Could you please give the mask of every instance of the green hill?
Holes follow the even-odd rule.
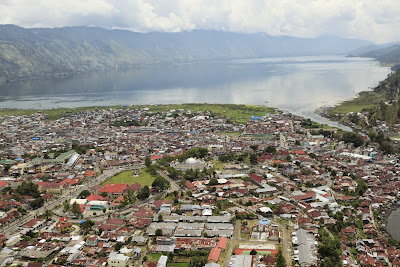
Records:
[[[44,28],[35,28],[27,29],[12,25],[0,25],[0,83],[13,80],[47,76],[61,76],[90,71],[139,67],[147,65],[210,60],[284,56],[294,56],[336,54],[344,54],[353,49],[370,44],[370,42],[366,41],[328,36],[313,38],[299,38],[287,36],[275,37],[263,33],[257,34],[248,34],[197,30],[189,32],[167,33],[154,32],[148,33],[139,33],[123,30],[109,30],[93,27],[69,27],[48,29]]]

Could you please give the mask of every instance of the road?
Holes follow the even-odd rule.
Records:
[[[181,189],[179,185],[167,175],[162,171],[159,170],[158,173],[160,175],[169,181],[171,186],[170,185],[169,192],[178,191]]]
[[[241,226],[241,222],[240,220],[236,220],[233,234],[229,248],[226,253],[225,259],[224,262],[224,267],[229,267],[230,258],[236,245],[236,243],[239,237],[240,228]]]
[[[291,266],[292,264],[292,257],[291,250],[292,238],[289,234],[288,228],[285,227],[287,226],[275,220],[273,220],[272,223],[278,225],[279,227],[282,231],[281,241],[282,247],[282,252],[284,257],[286,261],[286,266]]]

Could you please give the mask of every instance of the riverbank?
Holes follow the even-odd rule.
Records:
[[[393,214],[391,213],[396,212],[400,209],[400,205],[397,201],[373,211],[374,219],[375,219],[377,224],[380,231],[397,242],[400,242],[400,230],[399,225],[400,221],[394,222],[389,225],[389,217]]]

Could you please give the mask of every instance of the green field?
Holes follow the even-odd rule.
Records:
[[[130,185],[136,183],[138,183],[142,185],[142,186],[146,185],[150,187],[153,182],[156,179],[143,169],[141,170],[141,175],[137,177],[133,177],[132,174],[132,170],[129,170],[123,171],[114,176],[101,184],[102,186],[105,184],[111,184],[122,183]]]
[[[168,265],[171,267],[189,267],[189,263],[179,263],[173,262]]]
[[[343,113],[345,114],[351,112],[360,112],[365,109],[369,109],[373,108],[377,106],[383,101],[385,101],[385,100],[384,96],[378,93],[371,91],[367,91],[369,92],[361,92],[357,98],[351,100],[345,101],[335,107],[330,111],[329,110],[329,115],[334,116],[332,115]]]
[[[234,136],[238,136],[242,133],[238,132],[214,132],[214,134],[219,135],[223,135]]]
[[[265,116],[266,113],[271,113],[275,111],[275,109],[269,107],[250,105],[223,104],[222,104],[183,104],[179,105],[167,105],[151,106],[149,107],[150,111],[156,112],[161,111],[168,111],[172,109],[187,109],[195,112],[200,111],[209,111],[214,114],[230,119],[239,123],[245,123],[253,116]]]
[[[267,251],[257,251],[257,253],[258,255],[267,256],[271,255],[271,252]],[[250,252],[252,251],[243,251],[243,254],[246,255],[250,255]]]
[[[151,253],[146,255],[147,257],[147,262],[157,262],[159,259],[163,254],[159,253]]]

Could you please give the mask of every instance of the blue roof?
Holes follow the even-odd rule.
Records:
[[[22,161],[24,159],[20,158],[17,158],[14,160],[18,161]]]
[[[81,224],[86,221],[84,220],[83,220],[79,222]]]
[[[252,116],[251,119],[261,119],[261,117]]]
[[[261,225],[265,224],[270,225],[272,221],[265,218],[262,219],[257,223]]]
[[[40,140],[40,138],[38,137],[33,137],[32,140]]]

